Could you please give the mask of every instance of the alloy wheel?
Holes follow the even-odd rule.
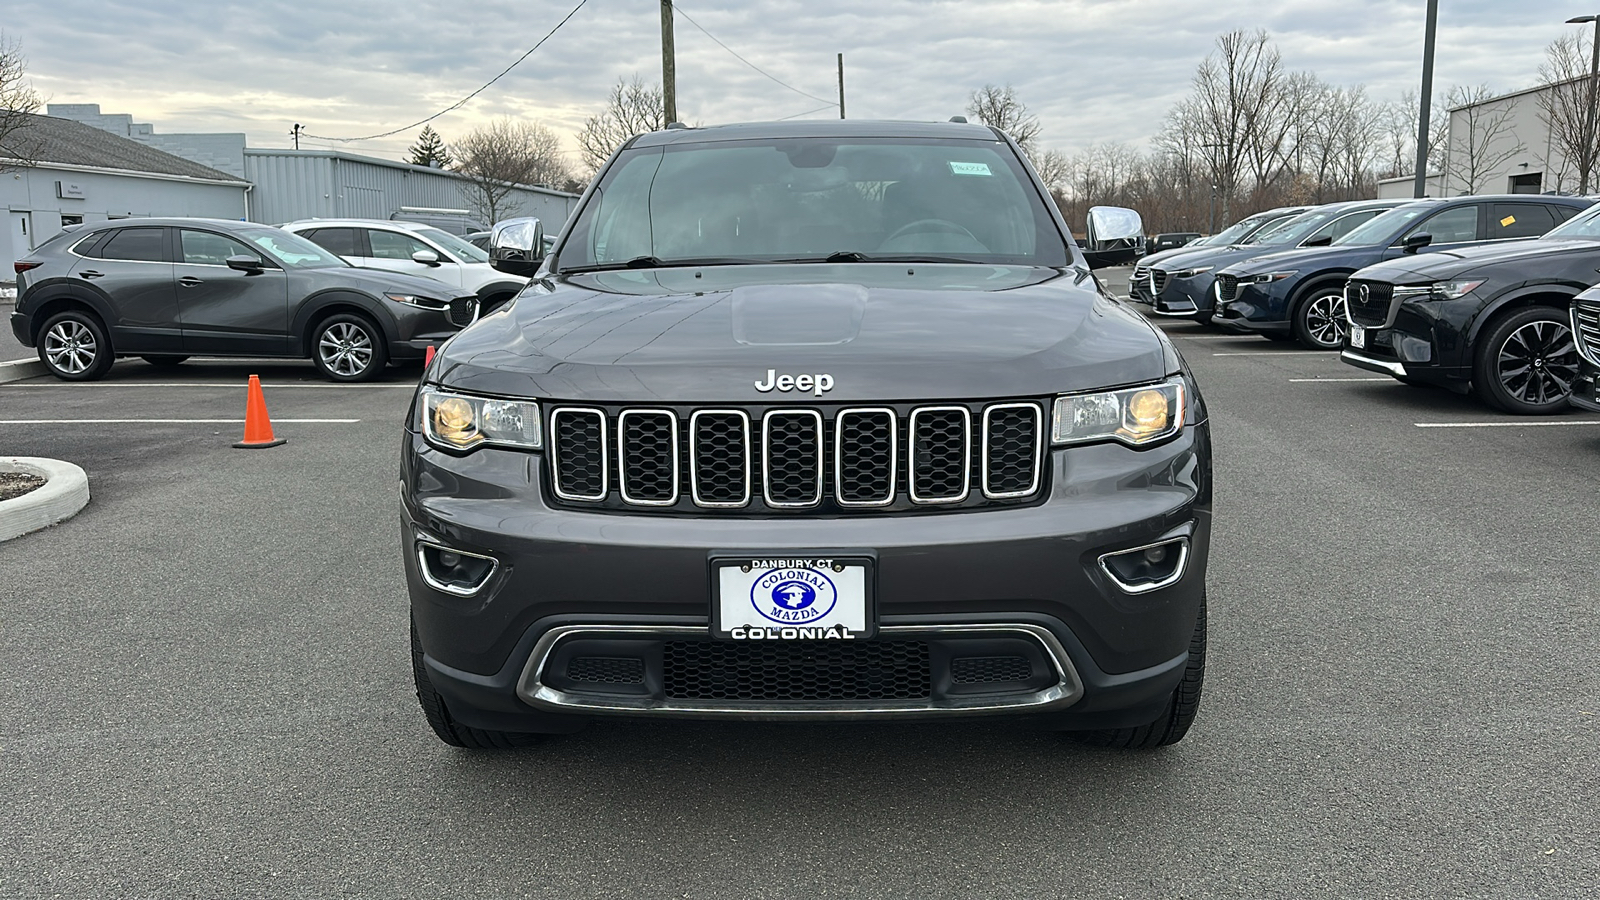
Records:
[[[71,375],[81,375],[94,364],[99,348],[93,332],[83,323],[69,319],[57,323],[46,333],[44,341],[45,354],[51,364],[61,371]]]
[[[1508,335],[1498,351],[1496,366],[1501,386],[1511,396],[1529,404],[1544,404],[1567,397],[1578,372],[1577,352],[1570,329],[1557,321],[1534,321],[1521,326]]]
[[[321,361],[328,370],[341,377],[351,377],[359,375],[371,365],[373,357],[372,337],[363,328],[352,322],[338,322],[323,331],[318,346],[318,353]]]
[[[1306,333],[1317,343],[1326,347],[1336,347],[1340,345],[1346,332],[1346,301],[1341,293],[1330,293],[1314,297],[1308,304],[1305,315]]]

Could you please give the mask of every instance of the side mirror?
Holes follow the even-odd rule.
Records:
[[[545,255],[544,233],[542,223],[536,218],[527,217],[507,220],[496,224],[493,228],[490,239],[490,259],[492,267],[499,271],[522,277],[532,277],[537,271]]]
[[[1433,240],[1432,234],[1427,232],[1419,232],[1407,236],[1402,243],[1403,252],[1409,254],[1414,254],[1431,244]]]
[[[264,265],[259,258],[242,254],[229,257],[226,261],[226,266],[231,269],[241,271],[248,275],[258,275],[264,271]]]
[[[1333,241],[1333,235],[1319,235],[1306,240],[1299,246],[1306,247],[1322,247],[1331,245]]]
[[[430,250],[419,250],[412,254],[411,259],[415,262],[432,267],[437,267],[441,264],[437,253]]]
[[[1141,216],[1134,210],[1115,207],[1092,207],[1087,215],[1084,257],[1091,270],[1129,264],[1143,255],[1145,238]]]

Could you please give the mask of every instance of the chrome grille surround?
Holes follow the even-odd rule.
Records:
[[[776,409],[765,412],[762,421],[762,483],[764,499],[768,506],[779,509],[800,509],[818,505],[822,499],[824,475],[824,427],[822,414],[816,410],[800,409]],[[785,456],[793,455],[799,458],[797,464],[783,463],[785,477],[791,474],[799,478],[812,477],[814,488],[804,494],[797,493],[788,499],[775,499],[773,490],[774,482],[773,450],[774,446],[774,421],[781,423],[788,418],[797,422],[808,420],[813,423],[815,438],[810,450],[805,450],[803,434],[792,433],[783,437],[786,444],[795,443],[794,448],[786,447],[781,450]],[[809,465],[804,462],[807,451],[814,459],[814,464]],[[798,438],[798,443],[789,441],[790,437]]]
[[[981,475],[980,482],[984,496],[990,499],[1011,499],[1029,496],[1038,490],[1043,468],[1039,463],[1044,449],[1045,432],[1042,408],[1036,404],[1019,402],[989,405],[985,408],[982,415]],[[993,455],[992,445],[995,436],[994,419],[995,412],[1006,412],[1014,410],[1026,410],[1032,414],[1033,439],[1031,443],[1031,479],[1025,489],[993,490],[994,474],[991,467]],[[1014,459],[1019,455],[1012,451],[1011,455]]]
[[[1239,284],[1239,280],[1237,276],[1226,274],[1218,274],[1213,282],[1217,300],[1224,303],[1232,302],[1237,296]]]
[[[1151,282],[1152,292],[1157,295],[1164,289],[1170,279],[1170,273],[1164,270],[1151,268]]]
[[[850,408],[841,410],[835,415],[834,444],[835,500],[840,506],[859,508],[890,506],[895,500],[898,471],[899,417],[892,408]],[[850,456],[861,455],[858,448],[847,446],[844,436],[849,425],[846,418],[887,418],[887,425],[878,427],[887,433],[888,452],[886,457],[880,456],[877,461],[880,467],[887,469],[885,490],[880,497],[847,497],[850,492],[846,482],[846,469],[851,466],[858,468],[874,460],[846,461]]]
[[[689,455],[691,494],[694,504],[699,507],[717,509],[733,509],[748,506],[751,499],[751,422],[749,414],[740,409],[701,409],[690,415],[690,431],[691,449]],[[729,475],[727,462],[716,458],[708,452],[717,449],[703,436],[702,423],[715,419],[733,419],[739,422],[740,439],[736,457],[740,463],[736,479],[742,483],[742,491],[736,499],[728,499],[725,494],[718,500],[708,488],[705,477],[709,471],[712,477]],[[724,471],[716,471],[720,466]]]
[[[559,407],[550,412],[552,486],[555,494],[562,499],[573,501],[601,501],[609,494],[609,475],[606,413],[601,409],[578,407]],[[563,443],[567,436],[562,429],[568,418],[576,420],[586,419],[599,420],[586,426],[594,429],[599,446],[592,456],[599,462],[590,462],[589,467],[598,469],[598,490],[592,493],[582,493],[566,489],[578,478],[586,474],[592,478],[594,473],[582,473],[574,468],[567,468],[562,456],[578,456],[578,449],[570,446],[564,450]],[[573,467],[583,464],[581,460],[575,458],[569,461]],[[572,439],[589,439],[587,434]],[[586,427],[576,424],[572,427]]]
[[[1600,302],[1584,299],[1574,300],[1571,310],[1572,331],[1578,351],[1590,363],[1600,365]]]
[[[917,408],[910,416],[908,431],[910,458],[908,467],[909,483],[908,493],[912,501],[919,504],[950,504],[963,502],[970,491],[971,469],[971,411],[964,406],[932,406]],[[957,493],[919,490],[919,486],[930,486],[937,473],[932,471],[935,462],[930,455],[940,449],[948,452],[951,448],[930,448],[931,440],[925,440],[919,429],[929,416],[953,413],[961,421],[961,490]]]
[[[617,416],[617,460],[618,484],[621,496],[625,503],[638,506],[671,506],[677,503],[679,496],[679,432],[677,415],[670,409],[628,409]],[[663,418],[666,426],[668,451],[665,457],[665,472],[655,472],[657,481],[664,477],[668,487],[663,496],[643,496],[649,490],[640,492],[641,496],[634,496],[629,489],[640,486],[637,481],[648,462],[638,458],[644,454],[643,440],[630,436],[628,426],[630,419],[643,419],[656,418],[658,430]]]

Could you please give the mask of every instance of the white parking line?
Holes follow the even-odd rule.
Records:
[[[1240,352],[1214,352],[1213,356],[1217,357],[1230,356],[1249,356],[1266,358],[1279,356],[1302,355],[1312,355],[1325,356],[1331,360],[1337,360],[1338,356],[1329,351],[1315,351],[1309,350],[1287,351],[1273,351],[1264,349],[1260,351]]]
[[[123,388],[144,387],[167,388],[229,388],[246,389],[248,384],[235,382],[219,383],[192,382],[188,383],[152,383],[130,382],[95,383],[46,382],[42,383],[17,383],[2,385],[0,389],[83,388]],[[417,385],[404,383],[390,384],[308,384],[262,382],[263,388],[278,389],[392,389],[401,388],[415,390]]]
[[[1600,421],[1592,420],[1580,421],[1513,421],[1462,423],[1413,423],[1417,428],[1472,428],[1517,427],[1565,426],[1600,426]]]
[[[46,424],[57,425],[80,424],[240,424],[246,420],[239,418],[215,419],[184,419],[140,418],[138,419],[28,419],[0,420],[0,425],[39,425]],[[274,419],[273,424],[348,424],[359,423],[361,419]]]
[[[1292,378],[1288,380],[1292,383],[1345,383],[1368,382],[1393,382],[1394,379],[1386,377],[1354,377],[1352,378]]]

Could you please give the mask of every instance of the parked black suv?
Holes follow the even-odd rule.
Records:
[[[1219,233],[1192,241],[1182,247],[1153,253],[1139,260],[1130,276],[1129,287],[1129,299],[1149,305],[1154,301],[1154,291],[1150,280],[1152,267],[1158,264],[1176,265],[1179,256],[1205,248],[1213,248],[1247,243],[1255,236],[1277,227],[1306,211],[1309,207],[1298,206],[1271,209],[1245,217]]]
[[[981,125],[847,121],[669,129],[632,139],[605,165],[528,289],[448,342],[424,374],[404,435],[402,553],[411,599],[416,690],[431,727],[445,743],[479,748],[517,744],[525,733],[568,730],[598,716],[861,720],[1013,714],[1121,747],[1175,743],[1195,717],[1203,675],[1212,460],[1205,406],[1183,361],[1159,329],[1101,290],[1048,193],[1006,135]],[[492,254],[509,272],[539,259],[538,229],[497,229]],[[1103,209],[1090,246],[1113,240],[1131,212]]]
[[[1499,409],[1518,414],[1548,414],[1565,411],[1581,362],[1574,341],[1572,299],[1591,285],[1600,270],[1600,206],[1595,206],[1538,239],[1395,259],[1356,271],[1346,289],[1350,327],[1342,359],[1353,366],[1390,374],[1407,383],[1444,385],[1464,392],[1470,387],[1481,400]]]
[[[1398,200],[1373,200],[1327,204],[1313,208],[1263,229],[1240,243],[1207,247],[1166,261],[1147,265],[1153,314],[1209,322],[1214,314],[1214,277],[1217,270],[1268,254],[1294,248],[1326,246],[1383,212],[1405,202]]]
[[[1214,286],[1217,296],[1215,324],[1226,329],[1284,340],[1297,339],[1310,349],[1340,349],[1346,328],[1344,281],[1358,269],[1407,254],[1444,252],[1493,241],[1535,238],[1589,206],[1593,200],[1550,196],[1503,195],[1413,201],[1380,215],[1324,248],[1291,250],[1259,257],[1218,271]]]
[[[57,378],[78,381],[102,378],[119,356],[138,356],[158,366],[177,365],[191,356],[311,358],[326,376],[335,381],[359,381],[378,376],[388,360],[422,359],[427,347],[444,342],[477,316],[477,296],[429,279],[354,267],[307,240],[277,228],[230,221],[173,218],[117,220],[60,233],[15,264],[19,296],[10,320],[15,337],[27,346],[37,347],[39,358]]]

